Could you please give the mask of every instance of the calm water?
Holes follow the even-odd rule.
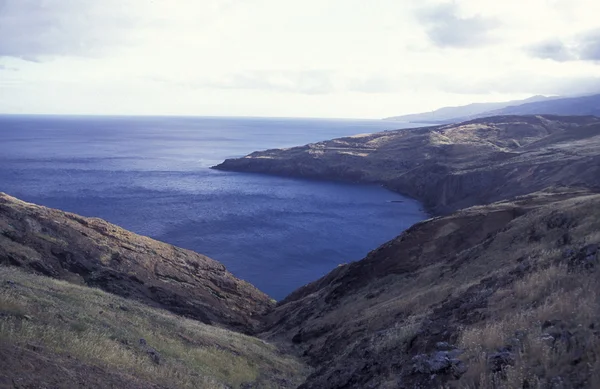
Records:
[[[134,117],[78,117],[0,116],[0,190],[28,201],[88,216],[100,217],[135,232],[203,253],[223,263],[237,276],[249,281],[276,299],[280,299],[296,288],[323,275],[339,264],[360,259],[371,250],[426,217],[418,203],[378,187],[321,182],[215,171],[208,168],[227,158],[241,156],[256,150],[297,145],[342,136],[397,128],[400,124],[378,121],[297,119]],[[405,200],[397,204],[391,200]]]

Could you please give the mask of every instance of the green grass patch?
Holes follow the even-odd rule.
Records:
[[[263,388],[276,388],[295,387],[302,382],[307,372],[303,364],[290,357],[281,355],[275,346],[258,339],[217,327],[207,325],[91,288],[84,287],[45,277],[29,274],[13,268],[0,267],[0,341],[20,345],[35,344],[50,352],[73,357],[86,363],[118,370],[168,387],[189,388],[238,388],[247,383]],[[161,356],[158,364],[147,351],[151,348]]]

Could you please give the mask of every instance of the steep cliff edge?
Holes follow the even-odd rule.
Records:
[[[600,367],[600,311],[598,301],[600,293],[600,195],[568,190],[555,192],[540,192],[509,201],[465,209],[448,216],[435,218],[416,224],[398,237],[373,251],[363,260],[339,267],[324,277],[294,292],[266,316],[264,337],[290,345],[290,350],[304,357],[317,369],[300,388],[574,388],[596,388],[600,383],[597,372]]]
[[[24,202],[0,192],[0,263],[27,269],[52,277],[99,288],[123,297],[129,298],[210,324],[220,325],[243,332],[253,332],[261,315],[268,311],[273,305],[269,297],[248,283],[236,278],[219,263],[205,256],[132,233],[100,219],[82,217],[77,215]]]
[[[242,158],[226,160],[214,169],[380,184],[421,201],[433,214],[444,214],[473,205],[484,204],[534,192],[552,186],[600,187],[600,119],[592,116],[563,117],[557,116],[498,116],[449,125],[391,131],[336,139],[288,149],[279,149],[256,152]]]

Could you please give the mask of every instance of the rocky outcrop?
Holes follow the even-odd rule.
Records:
[[[49,276],[100,288],[117,295],[133,299],[211,324],[219,325],[245,332],[252,332],[259,321],[259,317],[273,307],[270,298],[248,283],[236,278],[221,264],[205,256],[132,233],[100,219],[82,217],[77,215],[27,203],[0,193],[0,264],[16,266]]]
[[[288,149],[279,149],[256,152],[242,158],[226,160],[214,169],[272,174],[289,176],[379,184],[419,200],[434,214],[445,214],[474,205],[485,204],[534,192],[552,186],[600,187],[600,119],[592,116],[565,117],[553,116],[500,116],[475,120],[457,124],[383,132],[331,140]]]

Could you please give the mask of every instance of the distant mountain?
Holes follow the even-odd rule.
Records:
[[[534,114],[571,115],[587,115],[600,116],[600,94],[593,95],[565,98],[561,98],[549,100],[532,102],[518,105],[509,106],[502,108],[481,113],[474,116],[463,117],[469,119],[477,118],[500,115],[529,115]]]
[[[481,117],[478,115],[491,111],[502,109],[511,106],[521,105],[526,103],[543,102],[555,99],[558,97],[548,97],[539,95],[522,100],[515,100],[506,102],[486,103],[473,103],[465,106],[447,107],[441,108],[431,112],[412,114],[390,117],[383,120],[389,120],[407,122],[442,122],[451,121],[456,118],[473,117]]]

